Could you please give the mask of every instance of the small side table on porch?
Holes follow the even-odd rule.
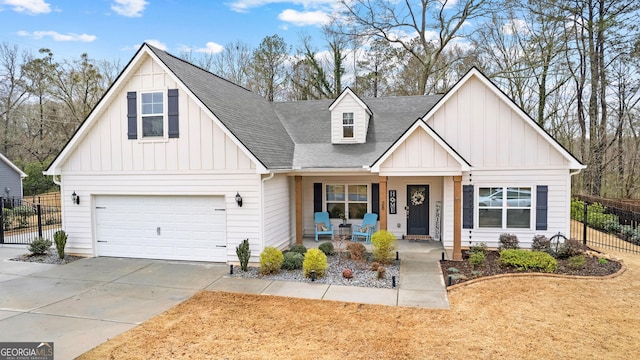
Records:
[[[350,239],[352,235],[352,224],[350,223],[342,223],[344,224],[339,224],[339,236],[344,239]]]

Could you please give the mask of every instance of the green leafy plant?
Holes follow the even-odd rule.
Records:
[[[390,232],[386,230],[379,230],[373,234],[371,238],[371,242],[373,247],[373,258],[377,261],[384,264],[389,264],[393,261],[396,249],[397,249],[397,240],[395,236]]]
[[[294,270],[301,269],[304,259],[304,255],[298,252],[289,251],[283,254],[283,258],[282,269],[289,270]]]
[[[294,244],[290,249],[289,251],[292,252],[296,252],[303,255],[306,253],[307,249],[303,244]]]
[[[599,258],[598,261],[600,265],[606,265],[608,262],[608,260],[604,258]]]
[[[20,228],[24,228],[29,226],[29,217],[35,215],[35,209],[31,206],[26,205],[22,205],[14,208],[13,211],[14,216],[18,218],[18,227]]]
[[[532,242],[531,249],[535,251],[539,251],[549,253],[551,252],[551,243],[549,239],[545,236],[543,235],[535,235]]]
[[[325,255],[330,256],[335,254],[335,251],[333,243],[326,241],[328,242],[323,242],[323,243],[319,245],[319,248]]]
[[[577,255],[570,257],[568,260],[568,265],[571,269],[578,270],[584,268],[584,267],[586,263],[586,259],[584,255]]]
[[[65,253],[65,248],[68,236],[64,230],[59,230],[54,233],[54,240],[56,247],[57,252],[60,259],[64,259]]]
[[[470,255],[469,260],[473,268],[482,267],[484,266],[486,257],[485,253],[481,252],[475,252]]]
[[[519,249],[519,241],[516,235],[514,234],[513,234],[504,233],[499,236],[499,241],[500,245],[498,247],[498,251],[500,251],[508,249]]]
[[[12,209],[4,208],[2,210],[2,218],[3,222],[2,227],[3,225],[4,230],[9,230],[11,227],[13,220],[14,214]]]
[[[574,256],[582,254],[589,248],[577,240],[571,239],[567,239],[563,244],[559,244],[556,256],[557,258],[564,259]]]
[[[347,244],[347,250],[350,254],[350,258],[355,261],[363,261],[365,256],[366,248],[363,244],[356,242],[351,242]]]
[[[236,253],[240,263],[241,269],[243,271],[247,271],[248,269],[248,263],[251,255],[250,244],[249,246],[249,241],[248,239],[244,239],[236,248]]]
[[[45,255],[52,245],[52,242],[49,240],[41,237],[37,237],[28,245],[27,249],[34,255]]]
[[[317,249],[309,249],[305,255],[303,263],[303,272],[305,277],[310,277],[313,270],[315,273],[316,277],[320,277],[324,276],[325,272],[328,268],[327,257],[321,250]]]
[[[469,253],[473,254],[478,253],[483,253],[485,256],[488,250],[486,243],[479,242],[469,247]]]
[[[550,273],[557,270],[557,260],[547,253],[536,251],[529,251],[518,249],[507,249],[500,252],[500,263],[506,266],[511,266],[516,268],[519,270],[537,270]]]
[[[264,248],[263,252],[260,255],[260,273],[265,274],[277,273],[281,269],[284,259],[283,253],[279,249],[269,246]]]

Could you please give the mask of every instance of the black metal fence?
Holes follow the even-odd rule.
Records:
[[[61,229],[61,218],[60,193],[51,193],[39,196],[19,197],[5,197],[1,198],[0,205],[0,244],[30,244],[36,237],[41,237],[52,240],[55,232]]]
[[[586,245],[640,254],[640,212],[633,211],[636,209],[628,209],[616,207],[614,203],[610,203],[606,206],[589,198],[582,197],[572,199],[571,214],[572,221],[571,232],[571,238],[580,240]]]

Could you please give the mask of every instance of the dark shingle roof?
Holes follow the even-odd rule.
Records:
[[[276,115],[270,103],[262,97],[248,90],[147,44],[153,52],[228,129],[241,142],[247,147],[249,151],[269,169],[291,168],[294,149],[293,141]]]
[[[370,120],[366,144],[331,144],[331,120],[329,108],[333,100],[320,100],[272,103],[252,92],[152,46],[146,44],[153,52],[183,83],[268,169],[315,168],[358,168],[371,165],[419,118],[423,116],[441,99],[442,95],[371,98],[362,99],[374,114]]]

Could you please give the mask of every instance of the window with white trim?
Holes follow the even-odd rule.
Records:
[[[148,92],[146,93],[141,93],[141,123],[142,137],[164,137],[164,92]]]
[[[478,228],[531,228],[531,202],[532,196],[531,187],[478,187]]]
[[[343,130],[342,137],[345,138],[354,138],[354,113],[352,112],[347,112],[343,113]]]
[[[363,219],[364,215],[367,211],[368,205],[368,185],[352,184],[347,185],[341,184],[326,184],[326,193],[325,197],[326,201],[326,210],[330,213],[330,218],[337,219],[341,219],[346,214],[346,219]]]

